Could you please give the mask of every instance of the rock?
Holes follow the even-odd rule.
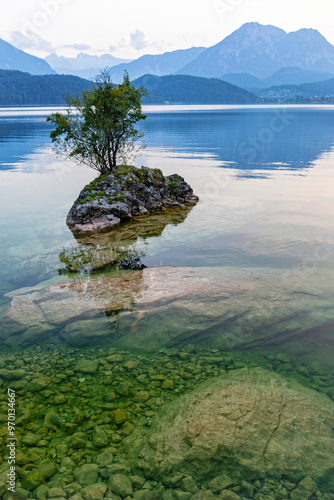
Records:
[[[33,393],[42,391],[46,387],[51,383],[51,379],[48,377],[42,376],[32,380],[26,385],[25,390]]]
[[[36,488],[34,493],[36,497],[36,500],[45,500],[48,498],[48,494],[49,488],[45,485],[41,484]]]
[[[188,205],[195,205],[199,199],[194,195],[192,190],[182,177],[175,174],[165,178],[160,170],[143,167],[139,169],[132,166],[121,166],[108,176],[101,176],[83,189],[68,213],[66,222],[75,235],[84,235],[109,231],[119,226],[121,222],[127,221],[136,215],[143,215],[153,212],[160,211],[164,208],[178,207]]]
[[[39,464],[37,468],[40,473],[42,474],[44,480],[46,480],[52,477],[58,470],[57,464],[48,459],[46,459]]]
[[[0,378],[3,378],[9,380],[17,380],[21,379],[25,376],[26,372],[24,369],[9,370],[4,368],[0,369]]]
[[[120,497],[124,498],[128,496],[132,496],[133,492],[133,490],[131,482],[129,478],[123,474],[115,474],[111,476],[110,477],[108,483],[108,488],[116,494],[122,496]]]
[[[103,401],[108,402],[114,401],[116,397],[114,392],[112,391],[108,391],[103,394]]]
[[[31,460],[29,457],[18,450],[16,450],[16,454],[15,459],[17,464],[20,465],[25,465],[31,462]]]
[[[29,446],[33,446],[37,444],[42,438],[40,435],[35,434],[31,432],[27,432],[22,438],[21,442],[26,445]]]
[[[62,395],[58,395],[53,398],[53,404],[56,405],[61,405],[65,404],[67,400],[66,396]]]
[[[253,496],[255,489],[255,487],[251,484],[245,481],[242,481],[241,484],[241,491],[248,496],[251,497]]]
[[[162,389],[167,390],[173,390],[174,388],[174,382],[171,380],[168,379],[164,381],[162,385]]]
[[[290,496],[291,500],[308,500],[317,490],[317,486],[314,480],[310,477],[307,477],[298,483],[297,488],[293,489],[290,493]]]
[[[209,488],[212,492],[217,493],[222,490],[232,485],[233,481],[229,476],[225,475],[220,475],[211,480],[208,485]]]
[[[42,483],[43,483],[44,479],[44,478],[41,472],[37,470],[34,470],[29,474],[23,477],[21,482],[24,489],[30,491],[34,489]]]
[[[134,429],[134,424],[133,426],[130,422],[126,422],[123,426],[121,432],[123,436],[128,436],[132,433]]]
[[[174,495],[176,499],[177,500],[190,500],[192,497],[193,496],[192,493],[187,492],[179,490],[174,490]]]
[[[77,482],[82,486],[87,486],[93,484],[97,482],[97,480],[99,469],[98,465],[94,464],[86,464],[74,470],[74,476]]]
[[[125,363],[124,364],[123,366],[129,370],[132,370],[138,367],[139,363],[139,361],[130,360]]]
[[[113,455],[108,451],[104,451],[95,458],[95,461],[98,466],[102,468],[106,467],[112,464],[113,460]]]
[[[146,480],[144,477],[136,475],[132,476],[129,477],[129,478],[132,484],[132,485],[135,489],[139,489],[142,488],[146,481]]]
[[[78,435],[73,435],[71,440],[70,443],[72,448],[77,449],[81,449],[85,448],[86,444],[86,440],[84,438],[80,433],[80,435],[76,434]]]
[[[186,476],[186,477],[182,479],[181,484],[182,489],[187,492],[194,494],[198,492],[199,489],[196,483],[192,477],[190,476]]]
[[[63,497],[67,498],[66,497],[66,494],[64,490],[62,488],[58,487],[53,487],[55,488],[50,488],[48,491],[48,498]]]
[[[200,481],[215,474],[226,475],[240,484],[240,480],[260,479],[265,475],[279,478],[283,475],[300,481],[307,474],[316,481],[325,478],[329,489],[334,487],[334,479],[330,472],[334,467],[334,441],[332,433],[334,426],[334,403],[326,396],[274,373],[258,368],[232,370],[228,375],[207,382],[194,391],[162,407],[157,415],[147,436],[141,440],[135,431],[126,440],[125,445],[133,448],[132,463],[157,480],[168,482],[175,472],[191,475]]]
[[[191,499],[192,500],[212,500],[217,498],[212,492],[207,490],[208,491],[200,491],[192,496]]]
[[[220,494],[220,498],[223,500],[241,500],[241,498],[239,495],[232,491],[228,490],[223,490]]]
[[[134,401],[144,403],[150,399],[150,396],[148,392],[146,391],[138,391],[135,396],[134,399]]]
[[[76,363],[76,365],[73,371],[77,372],[89,374],[94,374],[97,372],[98,368],[98,360],[82,359]]]
[[[121,382],[120,382],[116,388],[116,392],[120,395],[125,397],[129,396],[131,385],[129,382],[125,381]]]
[[[301,481],[299,482],[298,487],[299,489],[303,489],[307,491],[309,491],[313,493],[317,491],[317,485],[314,480],[310,477],[306,477]]]
[[[105,494],[107,490],[107,486],[105,484],[101,483],[98,483],[87,486],[80,491],[81,496],[86,500],[103,500]]]
[[[93,445],[97,448],[99,448],[104,447],[108,445],[108,435],[102,428],[97,426],[98,427],[95,427],[92,433],[92,439]]]
[[[118,409],[114,412],[113,419],[115,424],[118,425],[119,425],[127,421],[128,420],[128,416],[126,412],[120,409]]]

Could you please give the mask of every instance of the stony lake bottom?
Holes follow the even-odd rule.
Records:
[[[75,240],[65,223],[66,214],[83,186],[95,177],[94,171],[61,159],[52,152],[46,118],[50,108],[0,109],[1,266],[0,271],[0,370],[1,432],[0,496],[12,498],[6,490],[8,462],[8,387],[16,391],[16,475],[18,498],[151,499],[327,499],[334,498],[334,302],[333,190],[334,184],[333,107],[320,107],[150,106],[143,126],[147,147],[134,164],[160,168],[165,175],[180,173],[201,199],[195,207],[168,211],[134,220],[113,233]]]

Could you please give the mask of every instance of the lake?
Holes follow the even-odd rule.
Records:
[[[134,395],[128,390],[116,392],[120,381],[150,392],[151,406],[137,400],[142,409],[125,425],[134,426],[137,417],[147,431],[160,406],[194,390],[199,384],[237,370],[248,370],[254,367],[292,379],[303,388],[334,401],[334,197],[334,106],[146,106],[147,119],[142,125],[146,146],[134,165],[160,168],[165,175],[180,173],[192,187],[200,202],[191,209],[168,211],[129,223],[113,234],[76,240],[65,224],[66,215],[81,189],[97,175],[93,170],[59,158],[52,149],[46,116],[58,108],[0,108],[0,220],[1,234],[0,301],[2,358],[0,369],[26,369],[29,378],[17,377],[17,391],[24,407],[26,385],[38,375],[49,377],[49,390],[27,394],[34,409],[50,405],[66,421],[73,422],[72,407],[83,407],[91,420],[106,426],[115,402],[103,395],[109,379],[120,409],[134,411],[128,399]],[[240,464],[220,471],[240,478],[233,481],[235,494],[242,494],[241,479],[252,483],[258,494],[272,494],[271,498],[295,498],[277,493],[292,490],[303,477],[312,475],[307,465],[276,475],[267,468],[263,476],[239,471],[250,470],[258,459],[254,456],[250,465]],[[128,455],[120,426],[115,423],[109,442],[113,454],[122,460]],[[334,488],[323,463],[312,476],[323,494],[334,492]],[[50,440],[61,465],[69,449],[60,449],[51,431],[42,431],[43,439]],[[100,360],[99,372],[74,369],[82,359]],[[56,437],[67,439],[66,428],[55,426]],[[85,462],[84,448],[78,448],[76,462]],[[52,398],[63,395],[65,405],[59,408]],[[172,390],[163,390],[161,384],[172,378]],[[79,431],[88,434],[91,427],[79,427]],[[202,482],[213,478],[207,471]],[[152,385],[142,382],[148,374]],[[8,385],[4,374],[1,389]],[[30,423],[32,433],[39,431]]]

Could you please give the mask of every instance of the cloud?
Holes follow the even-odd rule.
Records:
[[[87,50],[91,49],[91,46],[86,44],[81,43],[75,43],[73,44],[66,44],[61,46],[61,48],[69,48],[77,50]]]
[[[130,41],[130,46],[137,50],[141,50],[147,47],[148,44],[145,38],[145,35],[143,31],[139,30],[135,30],[133,33],[132,31],[130,35],[131,43]]]
[[[50,42],[44,39],[34,32],[29,30],[27,30],[24,34],[18,31],[12,31],[9,36],[9,42],[16,47],[23,50],[25,49],[36,50],[40,50],[48,52],[52,52],[56,49]]]

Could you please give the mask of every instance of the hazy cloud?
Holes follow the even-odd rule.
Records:
[[[16,47],[23,50],[26,49],[42,50],[43,51],[51,52],[55,50],[55,47],[48,41],[44,39],[34,32],[27,30],[24,34],[18,31],[11,31],[9,38],[9,42]]]
[[[91,49],[91,46],[86,44],[81,43],[75,43],[73,44],[66,44],[61,46],[61,48],[69,48],[77,50],[87,50]]]
[[[143,31],[139,30],[136,30],[130,34],[130,40],[131,38],[130,46],[137,50],[141,50],[147,47],[148,44],[145,38],[145,35]]]

